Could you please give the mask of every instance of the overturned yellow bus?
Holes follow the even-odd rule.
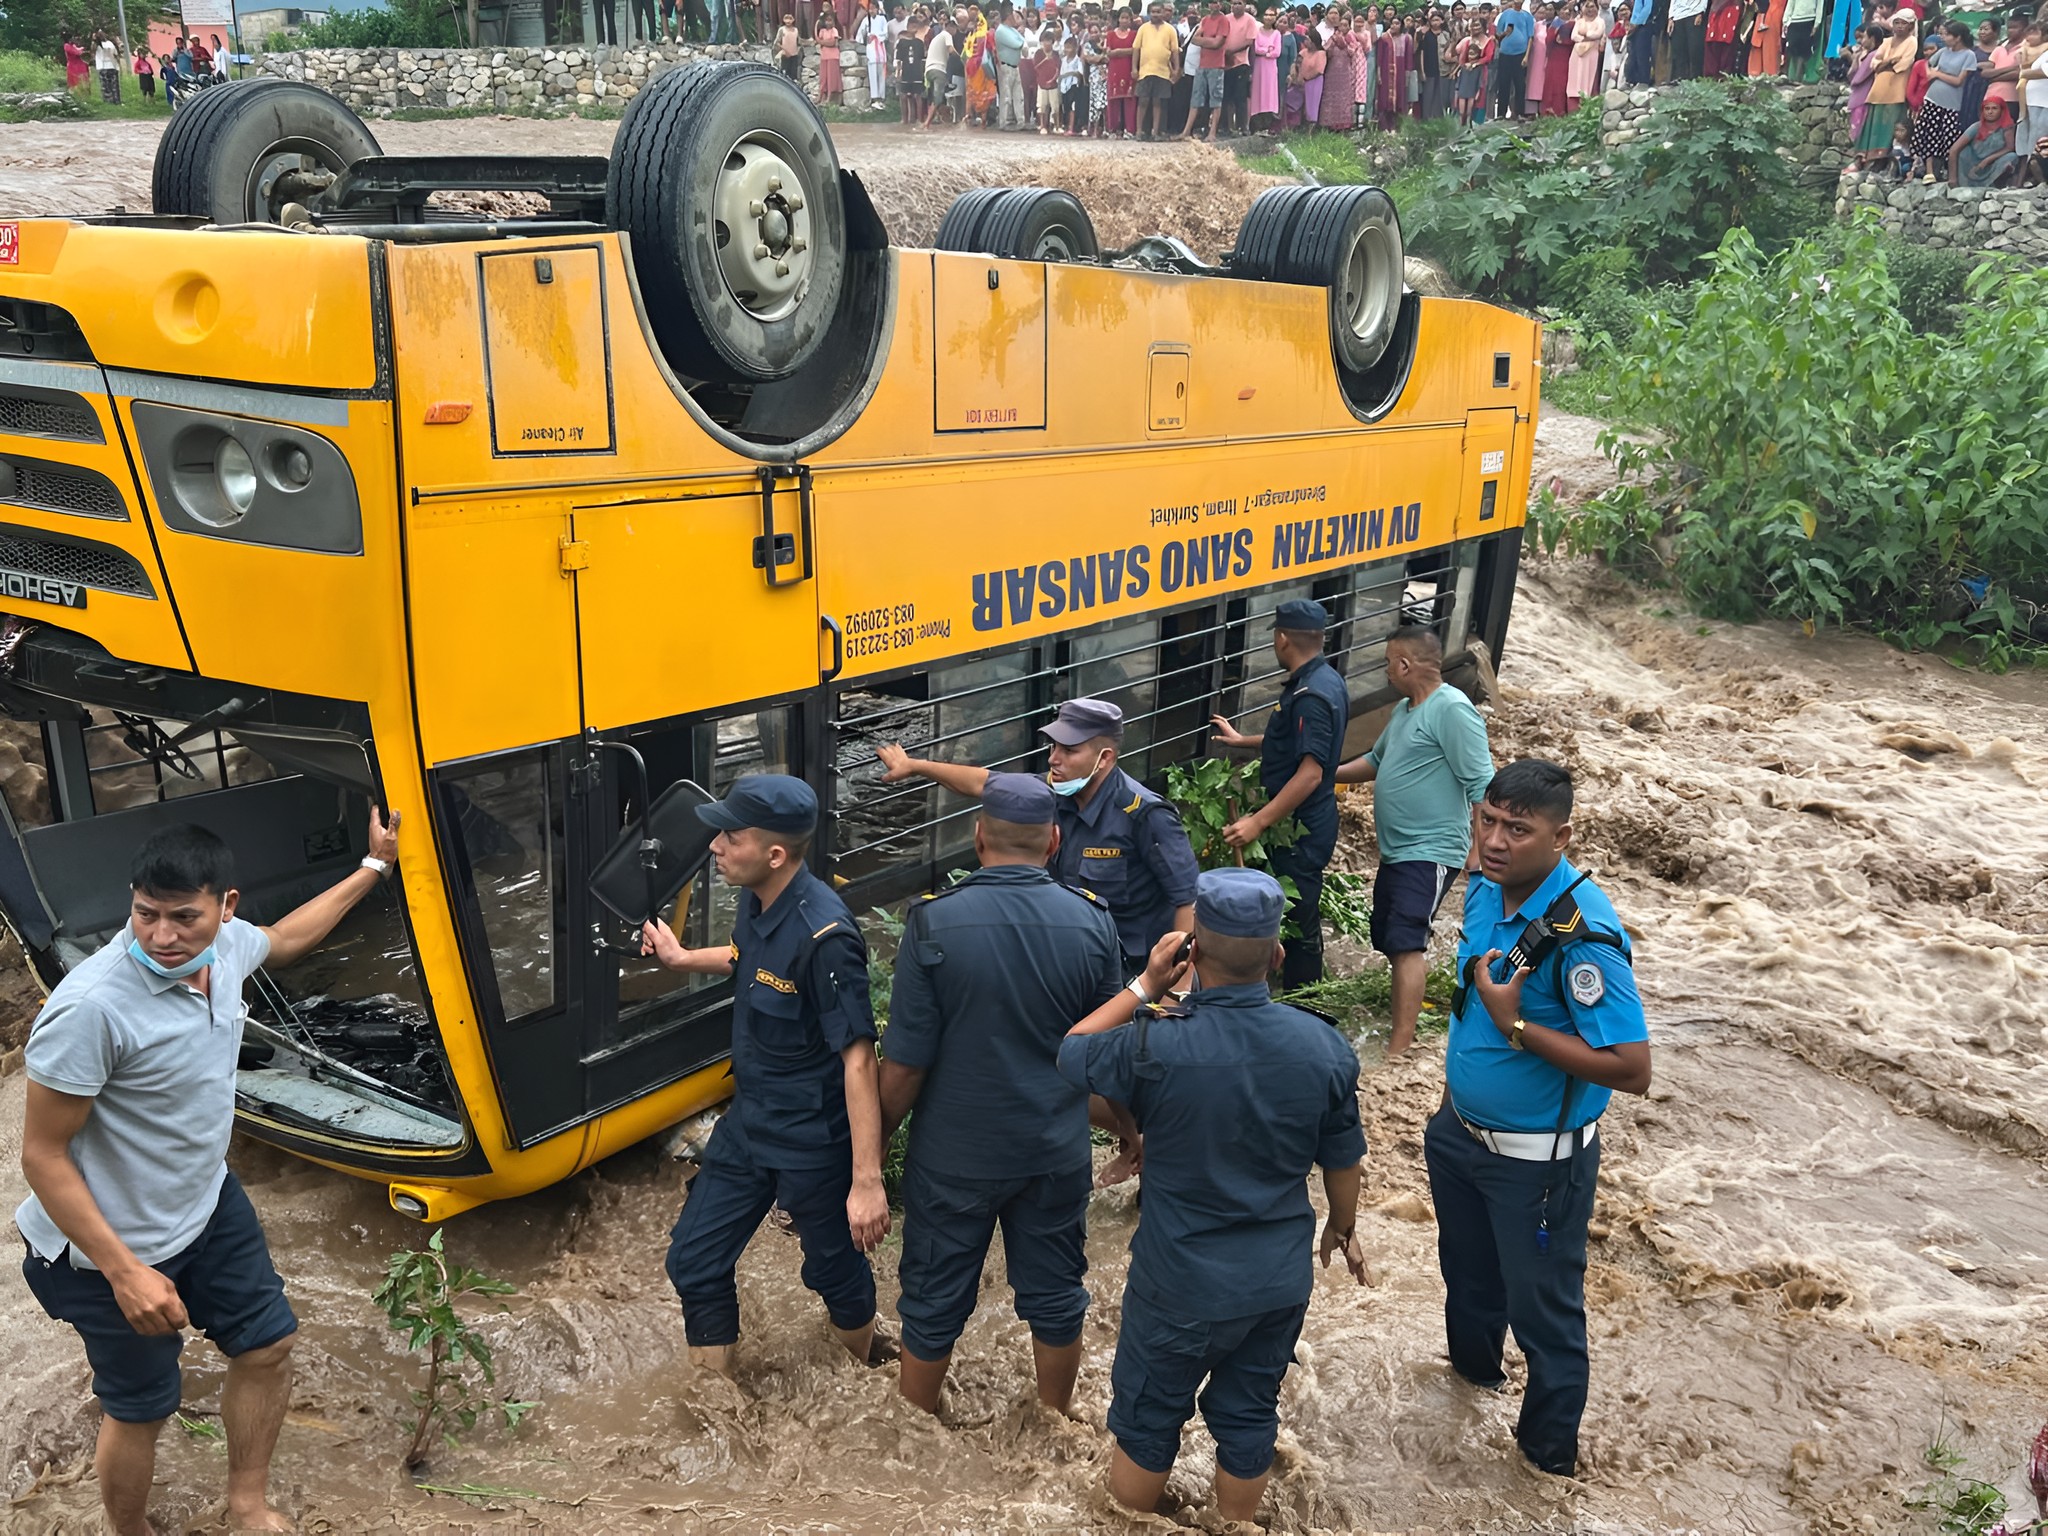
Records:
[[[732,922],[733,895],[683,853],[641,868],[642,820],[762,768],[809,777],[828,809],[815,851],[857,909],[923,890],[970,856],[969,807],[930,785],[879,785],[876,743],[995,765],[1032,761],[1037,723],[1064,696],[1106,695],[1127,711],[1126,767],[1148,780],[1202,750],[1210,713],[1245,714],[1279,692],[1267,640],[1276,603],[1311,594],[1337,615],[1331,647],[1359,710],[1375,701],[1383,640],[1401,618],[1437,625],[1454,670],[1504,637],[1517,567],[1540,377],[1537,326],[1501,309],[1407,292],[1392,205],[1375,189],[1278,188],[1261,195],[1219,266],[1160,236],[1108,252],[1067,193],[994,187],[959,199],[932,250],[897,249],[805,99],[772,69],[718,64],[663,75],[632,101],[609,159],[388,158],[345,107],[307,86],[267,79],[209,90],[174,118],[158,154],[154,214],[0,222],[0,908],[46,983],[119,931],[130,850],[168,819],[205,823],[236,849],[246,914],[267,921],[356,864],[371,802],[405,814],[399,873],[311,958],[259,979],[238,1089],[249,1134],[388,1186],[396,1208],[427,1220],[551,1183],[728,1095],[729,983],[669,973],[630,952],[639,917],[662,909],[694,946],[716,943]],[[495,220],[440,210],[436,192],[525,192],[531,213]]]

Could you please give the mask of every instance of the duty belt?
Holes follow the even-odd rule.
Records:
[[[1571,1158],[1581,1147],[1593,1147],[1597,1134],[1597,1120],[1567,1131],[1555,1132],[1527,1132],[1494,1130],[1473,1124],[1452,1111],[1467,1133],[1489,1151],[1498,1155],[1525,1161],[1544,1162]]]

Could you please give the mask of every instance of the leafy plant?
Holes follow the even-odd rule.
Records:
[[[1371,892],[1372,882],[1368,876],[1340,871],[1326,872],[1319,904],[1320,917],[1334,934],[1361,943],[1370,943]]]
[[[2006,1497],[1996,1486],[1963,1474],[1966,1457],[1949,1439],[1945,1421],[1923,1453],[1923,1462],[1934,1475],[1917,1496],[1905,1500],[1907,1508],[1931,1513],[1935,1518],[1935,1529],[1945,1536],[1992,1536],[1993,1526],[2004,1536],[2002,1521],[2008,1506]]]
[[[1730,230],[1686,318],[1653,310],[1618,365],[1620,386],[1663,434],[1654,447],[1603,438],[1626,483],[1564,523],[1540,516],[1539,534],[1641,569],[1663,570],[1701,612],[1738,619],[1769,612],[1815,626],[1860,622],[1915,647],[1967,639],[1992,666],[2015,655],[2022,600],[2035,600],[2048,567],[2048,525],[2039,517],[2039,403],[2048,388],[2048,358],[2029,338],[2048,291],[2048,274],[1979,266],[1968,280],[1968,303],[1954,334],[1916,334],[1902,312],[1873,214],[1865,212],[1838,240],[1800,241],[1769,257],[1746,230]]]
[[[1201,868],[1208,869],[1240,864],[1246,867],[1269,869],[1271,850],[1290,846],[1301,836],[1298,821],[1291,816],[1243,849],[1233,849],[1222,833],[1234,821],[1259,809],[1267,799],[1258,781],[1259,765],[1256,760],[1237,763],[1210,757],[1193,763],[1175,763],[1167,768],[1167,793],[1178,809]]]
[[[459,47],[467,42],[463,27],[448,0],[387,0],[382,6],[330,13],[327,20],[298,28],[295,35],[277,33],[265,46],[277,51],[301,49]]]
[[[1391,972],[1381,965],[1344,976],[1328,977],[1286,993],[1287,1000],[1334,1016],[1352,1037],[1391,1026]],[[1425,983],[1425,1001],[1418,1023],[1418,1036],[1425,1037],[1448,1031],[1450,998],[1455,985],[1455,976],[1447,967],[1429,969]]]
[[[1443,144],[1424,179],[1396,190],[1407,240],[1418,252],[1445,262],[1459,282],[1521,304],[1550,303],[1571,309],[1597,281],[1608,294],[1685,280],[1696,272],[1730,227],[1754,227],[1769,246],[1819,229],[1826,215],[1820,200],[1799,192],[1782,149],[1798,138],[1800,127],[1776,90],[1748,81],[1697,81],[1661,93],[1628,142],[1608,148],[1600,143],[1602,106],[1596,97],[1570,117],[1488,122]],[[1626,335],[1632,316],[1622,315],[1611,327]]]
[[[496,1385],[490,1347],[458,1310],[458,1303],[473,1297],[501,1297],[514,1292],[513,1285],[448,1261],[443,1248],[443,1230],[437,1228],[423,1250],[402,1250],[391,1254],[386,1276],[373,1294],[373,1302],[385,1310],[390,1327],[407,1335],[407,1349],[427,1352],[426,1385],[410,1394],[418,1413],[403,1463],[409,1471],[427,1460],[427,1448],[437,1433],[449,1447],[489,1409],[501,1413],[508,1428],[515,1427],[536,1403],[484,1397],[476,1388],[477,1377],[486,1388]]]

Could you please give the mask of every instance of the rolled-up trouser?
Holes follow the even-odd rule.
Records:
[[[1195,1318],[1126,1285],[1112,1378],[1112,1400],[1106,1425],[1127,1457],[1141,1469],[1156,1474],[1172,1469],[1186,1422],[1198,1406],[1215,1441],[1217,1466],[1232,1476],[1249,1482],[1270,1470],[1277,1437],[1279,1392],[1300,1334],[1307,1304],[1221,1321]]]
[[[683,1307],[686,1341],[693,1347],[729,1346],[741,1332],[735,1267],[770,1206],[779,1205],[791,1218],[804,1252],[801,1274],[804,1285],[823,1299],[835,1328],[860,1329],[875,1316],[875,1289],[869,1261],[853,1246],[845,1205],[851,1186],[851,1157],[831,1168],[777,1169],[759,1166],[745,1151],[719,1147],[717,1137],[728,1129],[722,1121],[673,1231],[665,1268]]]
[[[914,1158],[905,1173],[900,1312],[904,1346],[915,1358],[930,1361],[949,1355],[975,1309],[987,1251],[997,1226],[1002,1228],[1007,1276],[1013,1291],[1015,1312],[1038,1340],[1054,1348],[1066,1347],[1079,1337],[1089,1299],[1086,1287],[1086,1211],[1092,1187],[1092,1166],[1085,1160],[1066,1172],[999,1180],[955,1178]]]

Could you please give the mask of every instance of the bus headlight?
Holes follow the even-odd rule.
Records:
[[[216,451],[214,466],[218,487],[225,502],[237,520],[248,513],[256,498],[257,482],[254,464],[247,450],[234,437],[223,437]]]
[[[131,407],[143,458],[164,524],[178,532],[276,548],[357,556],[363,551],[362,517],[355,479],[347,459],[332,440],[300,423],[196,410],[138,399]]]

